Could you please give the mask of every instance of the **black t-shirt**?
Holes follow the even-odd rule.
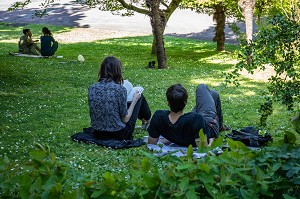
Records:
[[[179,145],[183,146],[187,146],[191,144],[196,147],[195,139],[199,137],[199,132],[201,128],[207,136],[207,138],[211,138],[211,133],[208,125],[201,114],[194,112],[190,112],[183,115],[179,117],[177,121],[173,125],[170,121],[168,116],[171,111],[163,110],[157,110],[151,118],[150,125],[147,130],[150,136],[154,138],[159,138],[160,134],[161,135],[168,140]]]

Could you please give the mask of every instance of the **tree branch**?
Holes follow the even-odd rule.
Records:
[[[161,4],[167,8],[168,8],[168,4],[166,2],[162,1]]]
[[[179,4],[183,1],[181,0],[172,0],[171,2],[165,11],[167,20],[169,19],[169,18],[172,14],[179,6]]]
[[[123,7],[129,10],[132,10],[142,14],[148,15],[149,17],[150,12],[148,10],[137,7],[131,4],[126,3],[125,0],[117,0],[118,2],[122,4]]]

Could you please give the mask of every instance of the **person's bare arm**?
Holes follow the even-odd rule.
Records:
[[[156,145],[159,139],[160,138],[153,138],[150,136],[148,136],[148,144],[155,144]]]
[[[168,145],[172,143],[167,139],[165,138],[160,138],[159,141],[160,143],[161,141],[164,145]]]
[[[208,141],[208,146],[212,146],[211,145],[214,140],[214,138],[210,138]]]
[[[32,38],[32,34],[30,34],[29,36],[28,34],[27,41],[28,43],[32,44],[37,42],[40,40],[33,40]]]
[[[206,146],[211,146],[212,142],[213,142],[214,138],[209,138],[209,139],[205,139],[204,144]],[[200,141],[201,143],[201,139],[199,138],[198,138],[194,140],[196,141],[195,142],[198,147],[199,143]],[[206,136],[204,137],[206,138]]]
[[[133,98],[132,102],[129,107],[128,110],[128,114],[123,117],[122,118],[122,122],[127,123],[131,117],[135,106],[138,100],[141,96],[141,93],[138,91],[136,91],[133,96]]]

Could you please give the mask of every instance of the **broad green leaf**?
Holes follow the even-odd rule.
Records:
[[[31,192],[40,193],[42,189],[42,182],[40,177],[38,177],[33,183],[30,188]]]
[[[105,172],[103,175],[104,180],[106,185],[109,186],[111,186],[115,184],[115,179],[113,175],[109,172]]]
[[[49,190],[52,189],[53,185],[54,187],[56,183],[56,177],[52,175],[53,176],[50,176],[48,180],[46,182],[44,186],[45,190]]]
[[[142,151],[142,154],[146,157],[151,160],[155,160],[159,158],[158,157],[153,155],[152,153],[148,153],[144,151]]]
[[[284,142],[290,144],[295,144],[296,143],[296,139],[297,139],[295,135],[296,134],[291,133],[293,132],[286,131],[284,135]]]
[[[240,188],[240,192],[242,196],[244,199],[248,199],[259,198],[255,192],[253,191],[246,190],[242,188]]]
[[[100,190],[97,190],[93,191],[92,196],[91,194],[91,198],[101,198],[99,197],[107,191],[107,189],[102,187]]]
[[[208,183],[204,183],[204,185],[209,194],[214,198],[217,198],[217,196],[219,192],[219,190],[210,184]]]
[[[203,131],[203,129],[200,129],[199,134],[199,140],[198,138],[196,142],[197,144],[198,149],[197,152],[200,153],[204,153],[210,150],[210,149],[207,145],[207,138]]]
[[[34,143],[36,147],[45,152],[47,152],[47,150],[44,146],[39,143]]]
[[[45,158],[46,158],[48,154],[44,151],[38,150],[33,151],[29,152],[30,158],[36,160],[41,161]]]
[[[223,137],[219,136],[216,140],[215,138],[211,145],[212,150],[213,149],[219,147],[221,147],[223,143]]]
[[[46,165],[45,164],[41,164],[38,168],[38,170],[41,175],[48,176],[50,172],[50,168]]]
[[[186,194],[186,198],[189,199],[194,199],[198,198],[197,193],[196,193],[194,188],[189,188]]]
[[[149,189],[152,189],[158,187],[159,183],[159,181],[155,176],[147,174],[145,174],[142,179],[146,184]]]
[[[297,199],[294,197],[290,196],[286,194],[282,194],[282,195],[284,198],[285,199]]]
[[[200,181],[204,183],[204,184],[209,183],[215,183],[215,181],[212,175],[211,174],[203,173],[199,173],[195,178]]]
[[[64,195],[63,198],[68,199],[89,199],[89,197],[85,189],[86,188],[80,187],[78,189],[74,190],[72,189],[64,191]],[[101,197],[101,194],[100,195]]]
[[[210,169],[208,165],[204,163],[200,163],[197,165],[200,170],[206,172],[206,173],[210,173]]]
[[[187,151],[187,158],[192,159],[193,157],[193,149],[192,145],[189,145]]]
[[[30,194],[30,188],[32,181],[29,173],[25,172],[27,173],[25,173],[19,177],[20,187],[20,197],[25,199],[29,198]]]
[[[203,129],[200,129],[199,134],[199,138],[202,140],[200,141],[205,141],[207,139],[204,133]]]
[[[246,154],[252,151],[250,150],[252,149],[247,148],[244,143],[243,143],[239,141],[235,141],[228,138],[226,138],[227,144],[228,142],[229,148],[233,151],[235,151],[239,153],[240,154]]]
[[[180,170],[184,170],[189,169],[196,166],[195,165],[195,164],[188,162],[189,163],[184,163],[177,166],[177,169]]]
[[[189,187],[189,178],[186,177],[182,179],[181,180],[179,184],[179,187],[181,192],[186,192],[186,191]]]
[[[146,172],[148,172],[150,169],[150,165],[149,161],[145,156],[142,160],[142,161],[141,165],[143,170]]]

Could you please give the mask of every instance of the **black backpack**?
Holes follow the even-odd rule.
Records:
[[[236,141],[240,141],[242,142],[247,146],[254,147],[258,147],[262,146],[271,141],[272,141],[272,137],[269,133],[263,134],[265,135],[260,135],[256,129],[254,127],[250,126],[248,127],[246,127],[238,131],[239,130],[232,130],[232,133],[224,135],[226,136],[226,137]]]

